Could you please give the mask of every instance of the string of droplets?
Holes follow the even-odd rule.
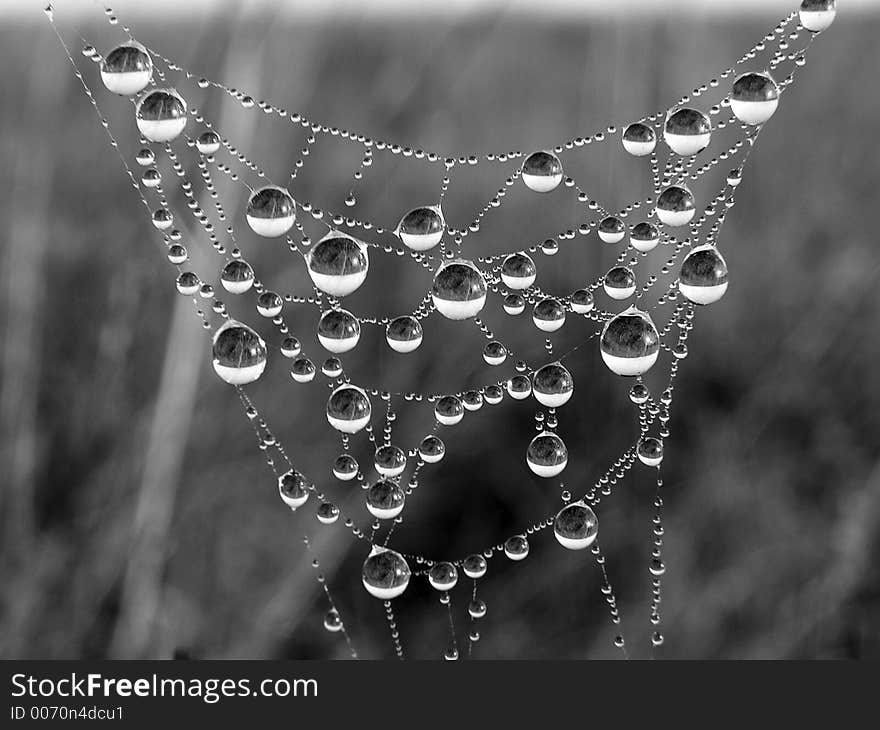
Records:
[[[323,591],[329,607],[328,611],[324,619],[324,627],[331,632],[341,632],[347,644],[350,655],[352,659],[358,659],[358,655],[355,649],[350,636],[330,591],[323,574],[319,573],[315,577]],[[303,540],[308,551],[313,552],[309,537],[305,536]],[[321,567],[317,558],[313,558],[312,567],[317,570]]]
[[[314,135],[324,134],[350,141],[366,148],[389,152],[394,155],[432,163],[442,163],[450,170],[456,165],[477,165],[481,160],[501,164],[522,159],[526,156],[522,151],[516,151],[450,156],[383,140],[374,140],[370,135],[310,120],[304,114],[297,112],[288,112],[265,101],[256,101],[250,95],[203,76],[198,76],[161,53],[154,47],[143,44],[152,56],[161,60],[173,71],[182,73],[186,80],[196,80],[200,88],[213,87],[223,92],[249,109],[257,108],[268,114],[275,114],[307,129]],[[757,54],[766,50],[767,44],[779,39],[798,16],[798,11],[793,11],[779,21],[775,28],[743,54],[737,62],[720,74],[719,79],[727,79],[736,73],[736,68],[756,58]],[[556,154],[606,141],[616,134],[623,124],[609,124],[606,132],[600,131],[590,136],[579,136],[551,147]],[[800,27],[791,34],[789,39],[781,39],[779,47],[769,62],[771,70],[786,60],[794,61],[799,65],[804,65],[809,44],[802,50],[783,53],[789,46],[789,40],[797,40]],[[720,83],[716,78],[678,99],[677,106],[701,96],[711,88],[717,88]],[[664,118],[668,110],[664,108],[639,120],[655,122]],[[110,9],[107,17],[116,17]],[[128,28],[123,27],[124,31],[132,37]],[[810,35],[807,40],[811,41],[816,36]],[[784,80],[780,85],[788,85]]]
[[[307,156],[318,134],[328,134],[346,139],[354,139],[365,147],[365,155],[360,170],[355,173],[354,180],[363,179],[362,170],[372,163],[372,148],[379,150],[389,150],[392,154],[435,162],[441,160],[439,155],[383,142],[374,142],[363,135],[355,134],[323,125],[311,123],[299,114],[290,114],[290,121],[295,124],[299,123],[311,130],[306,144],[291,176],[291,181],[295,180],[297,172],[302,168],[303,158]],[[678,344],[673,348],[664,345],[664,349],[672,352],[674,356],[670,373],[670,383],[661,400],[662,406],[658,406],[650,396],[640,404],[640,412],[641,432],[643,437],[650,425],[658,417],[663,425],[660,435],[666,435],[665,423],[668,419],[668,407],[671,403],[672,382],[678,367],[677,361],[686,355],[685,337],[690,328],[690,320],[693,315],[693,305],[689,305],[685,321],[688,326],[682,327],[680,322],[681,334]],[[707,238],[713,243],[722,225],[725,211],[733,206],[733,197],[727,189],[723,189],[706,210],[691,226],[693,243],[689,238],[681,242],[663,233],[663,243],[674,243],[675,253],[661,270],[665,275],[675,264],[679,253],[688,245],[699,241],[699,228],[716,215],[716,206],[723,206],[722,211],[713,223]],[[655,196],[659,193],[663,186],[669,183],[671,178],[670,169],[681,178],[689,175],[691,180],[697,180],[702,175],[721,161],[730,158],[744,146],[744,142],[740,140],[728,150],[693,172],[689,172],[695,163],[696,156],[690,157],[686,164],[672,165],[672,154],[665,166],[665,171],[661,177],[656,154],[652,154],[651,159]],[[596,484],[583,498],[593,506],[598,505],[601,497],[596,493],[597,489],[602,496],[610,495],[612,486],[623,477],[635,461],[634,451],[632,447]],[[481,221],[490,209],[500,207],[505,191],[505,187],[509,188],[520,178],[520,172],[518,171],[506,180],[505,185],[491,201],[478,212],[473,222],[464,229],[457,230],[450,228],[448,232],[453,235],[456,245],[460,248],[464,238],[470,233],[476,233],[479,229]],[[220,221],[225,220],[226,215],[214,189],[207,163],[215,164],[218,170],[231,176],[234,181],[239,179],[229,166],[224,166],[214,160],[211,155],[199,160],[199,165],[205,186],[215,202],[216,213]],[[205,230],[218,253],[226,255],[225,249],[215,236],[207,215],[201,209],[192,193],[192,186],[188,180],[184,180],[181,185],[189,206],[197,220]],[[219,88],[240,101],[245,109],[257,106],[267,113],[276,113],[286,117],[285,112],[263,102],[256,103],[253,99],[233,89],[229,89],[218,83],[200,79],[198,84],[202,89],[211,86]],[[441,394],[399,393],[392,394],[376,389],[366,389],[374,396],[381,396],[387,399],[386,423],[392,408],[391,396],[402,397],[408,401],[425,401],[433,403],[445,396]],[[763,41],[757,44],[738,61],[737,65],[753,59],[758,51],[764,50],[765,43],[773,40],[782,35],[784,30],[798,14],[793,13],[778,25],[774,32],[765,37]],[[266,450],[274,447],[292,470],[293,466],[280,445],[270,433],[265,421],[261,419],[259,428],[255,429],[260,440],[260,448]],[[809,43],[802,50],[787,54],[781,52],[788,49],[788,42],[784,39],[779,42],[779,49],[770,61],[771,70],[787,59],[795,61],[796,65],[802,66],[805,61],[805,53]],[[446,169],[441,196],[441,201],[449,187],[451,170],[457,165],[475,165],[481,161],[480,156],[464,156],[459,158],[443,158]],[[374,229],[378,235],[387,229],[367,222],[362,222],[336,214],[331,214],[332,225],[326,225],[332,231],[334,226],[360,227],[366,230]],[[166,223],[170,226],[171,221],[167,198],[162,191],[160,182],[156,180],[155,188],[162,208],[151,216],[157,227]],[[109,136],[112,146],[118,150],[118,146],[109,129],[109,124],[101,114],[96,102],[69,52],[68,56],[78,78]],[[223,147],[241,164],[260,178],[266,177],[260,169],[226,140],[222,140]],[[601,132],[587,138],[578,138],[552,148],[558,153],[595,142],[602,142],[609,138]],[[659,561],[660,538],[662,534],[660,511],[662,501],[659,494],[662,483],[658,475],[657,488],[655,527],[655,559]],[[608,587],[606,597],[611,594],[609,601],[613,620],[619,618],[604,566],[604,561],[596,546],[593,550],[602,569],[604,579],[603,594]],[[570,177],[565,180],[565,186],[576,188],[580,202],[585,202],[590,209],[605,214],[605,209],[595,201],[592,201]],[[296,303],[310,303],[323,310],[322,293],[315,287],[315,297],[296,297],[292,295],[285,295],[284,301]],[[502,163],[523,158],[523,153],[517,152],[495,154],[487,154],[482,159],[489,161]],[[288,237],[288,242],[292,250],[303,252],[311,243],[299,222],[297,228],[301,236],[299,247]],[[323,220],[324,212],[309,203],[298,202],[296,206],[306,213],[310,213],[315,220]],[[124,157],[120,153],[124,167],[148,212],[150,206],[133,175]],[[178,176],[185,178],[185,173],[170,145],[166,144],[165,151],[172,163],[174,169]],[[397,654],[402,657],[402,650],[396,634],[396,626],[390,606],[390,602],[386,602],[386,608],[394,639]],[[659,600],[660,585],[658,577],[654,584],[654,599],[652,603],[652,622],[655,615],[659,624]],[[586,317],[598,323],[607,322],[614,314],[597,310],[587,313]],[[691,96],[682,97],[679,104],[685,103],[694,97],[698,97],[708,89],[718,86],[717,81],[713,81],[696,89]],[[760,126],[746,138],[748,143],[739,168],[745,163],[761,128]],[[533,288],[524,296],[525,300],[533,304],[547,295],[538,288]],[[286,325],[280,315],[272,314],[272,320],[287,342],[289,338]],[[250,400],[244,393],[243,389],[237,388],[244,401],[249,416],[253,421],[258,413]],[[413,258],[425,268],[431,268],[434,256],[413,253]],[[208,284],[203,284],[199,281],[197,290],[200,297],[207,299],[213,297],[213,288]],[[670,283],[669,292],[659,298],[658,306],[675,299],[676,280]],[[530,535],[540,531],[551,525],[553,521],[552,517],[534,525],[525,532]],[[494,292],[498,292],[500,280],[497,266],[487,278]],[[672,318],[661,330],[661,336],[665,336],[674,325],[674,321],[680,314],[682,305],[678,305]],[[622,218],[643,204],[650,205],[655,201],[650,198],[645,201],[635,203],[628,206],[619,214]],[[636,299],[642,298],[659,278],[651,276],[638,292]],[[587,235],[598,225],[595,219],[581,225],[577,232],[582,235]],[[173,231],[166,235],[166,242],[169,246],[169,255],[179,239],[179,232]],[[234,247],[231,254],[231,258],[238,258],[241,254],[235,244],[233,228],[231,224],[226,230]],[[556,253],[558,247],[555,240],[549,238],[542,247],[546,253]],[[170,71],[181,71],[182,69],[165,57],[151,49],[151,53],[166,62]],[[367,323],[387,326],[388,318],[370,317],[360,320]],[[518,361],[516,370],[520,373],[534,373],[536,369],[528,366],[524,361]],[[506,543],[487,549],[482,554],[489,558],[497,552],[504,551]],[[206,329],[211,327],[207,317],[199,306],[197,297],[192,297]],[[260,296],[261,301],[274,298],[265,296],[271,294],[278,298],[274,293],[265,291],[262,286],[255,284],[255,289]],[[377,244],[370,244],[389,253],[393,252],[403,256],[407,251]],[[223,305],[215,299],[212,309],[222,317],[228,318]],[[560,242],[573,239],[576,232],[569,230],[555,236]],[[494,386],[499,387],[504,381],[499,381],[491,385],[482,387],[476,391],[466,391],[460,395],[476,392],[481,395]],[[499,254],[494,256],[477,259],[481,264],[492,264],[506,254]],[[431,312],[431,308],[426,307],[427,296],[416,312],[424,318]],[[664,112],[644,118],[655,123],[658,130],[662,125],[662,116]],[[356,537],[364,539],[363,531],[353,527],[353,522],[346,517],[346,525],[351,528]],[[418,562],[431,566],[434,562],[422,557],[406,555]],[[494,337],[480,320],[476,322],[488,339]],[[411,483],[415,482],[418,472],[426,462],[419,459]],[[549,358],[553,355],[552,342],[548,336],[546,340],[546,348]],[[793,73],[780,83],[780,91],[793,81]],[[325,363],[324,373],[329,375],[328,370],[341,376],[341,363],[339,368],[327,368]],[[85,54],[97,61],[102,60],[94,51],[87,48]],[[600,280],[591,283],[588,287],[590,294],[601,286]],[[717,122],[716,128],[720,130],[735,119]],[[454,252],[441,249],[444,258],[453,258]],[[199,122],[205,121],[194,107],[191,111]],[[266,458],[274,473],[279,477],[272,458]],[[384,540],[387,544],[394,526],[400,521],[396,519]],[[720,75],[724,79],[734,73],[733,67]],[[337,377],[336,384],[349,382],[348,377]],[[709,112],[716,115],[724,103],[714,107]],[[617,261],[622,263],[628,254],[624,250]],[[555,411],[551,409],[551,417],[554,429],[556,424]],[[107,14],[111,19],[111,24],[115,24],[115,17],[108,8]],[[608,129],[609,135],[616,132],[616,125],[610,125]],[[562,356],[567,357],[580,348],[583,343]],[[370,439],[375,444],[375,439],[369,426],[367,432]],[[790,39],[797,39],[798,30],[789,34]],[[640,262],[634,257],[629,263],[634,267]],[[453,565],[462,565],[468,558],[458,561],[453,561]],[[588,340],[601,335],[599,331],[590,336]],[[188,138],[188,145],[195,146],[194,140]],[[389,436],[384,441],[390,442],[390,428],[386,427]],[[476,600],[476,581],[475,579],[473,599]],[[176,264],[180,276],[186,273],[180,271],[180,264]],[[55,23],[51,12],[46,12],[50,19]],[[145,175],[143,183],[147,185],[149,176]],[[728,180],[730,190],[736,185]],[[338,303],[331,297],[331,307]],[[653,641],[654,646],[662,642],[662,636],[659,641]],[[532,247],[529,251],[535,253],[538,247]],[[193,78],[192,74],[185,72],[187,78]],[[410,450],[408,454],[413,455],[418,450]],[[622,636],[618,645],[624,647]],[[309,488],[317,494],[313,484]],[[164,74],[159,70],[159,76],[164,79]],[[167,221],[165,215],[159,215],[164,210],[167,214]],[[642,385],[640,377],[636,385]],[[288,351],[299,349],[287,347]],[[454,624],[451,625],[454,638]],[[471,643],[469,639],[469,655],[471,648]],[[351,205],[347,198],[346,205]],[[64,41],[58,33],[59,40]],[[810,35],[810,43],[814,36]],[[338,362],[338,358],[330,358]],[[452,616],[450,607],[450,622]],[[655,639],[660,635],[655,633]],[[371,537],[375,536],[375,529]],[[652,568],[656,567],[652,561]],[[209,124],[204,122],[209,129]],[[324,499],[319,493],[319,498]]]

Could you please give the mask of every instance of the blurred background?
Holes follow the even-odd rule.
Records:
[[[0,106],[0,142],[8,183],[0,202],[0,654],[5,658],[188,657],[203,658],[346,658],[345,642],[321,628],[326,605],[301,539],[307,531],[358,652],[364,659],[394,656],[381,604],[363,591],[358,574],[367,549],[341,523],[323,528],[314,518],[314,501],[293,516],[284,506],[236,396],[212,371],[208,343],[189,301],[174,291],[174,272],[37,2],[0,8],[4,104]],[[664,466],[666,520],[662,658],[863,658],[880,656],[880,360],[876,188],[880,2],[840,2],[837,21],[813,45],[807,63],[759,140],[719,242],[732,274],[727,297],[698,314],[678,383]],[[797,4],[784,2],[380,2],[134,3],[113,6],[139,39],[190,69],[317,121],[448,154],[541,148],[663,109],[734,62]],[[559,487],[533,477],[523,463],[533,408],[506,400],[443,432],[449,455],[439,466],[424,469],[391,546],[439,558],[459,557],[499,542],[559,508]],[[489,607],[474,658],[615,658],[618,654],[597,567],[589,555],[566,552],[544,531],[523,564],[495,558],[479,592]],[[503,377],[482,363],[480,331],[430,316],[419,352],[396,356],[372,327],[345,365],[357,383],[396,390],[457,391]],[[653,482],[649,470],[634,468],[599,511],[601,540],[631,656],[648,656]],[[632,441],[636,426],[627,383],[604,370],[594,342],[572,360],[576,398],[561,411],[560,431],[573,453],[565,485],[580,495]],[[295,461],[341,508],[367,526],[362,491],[329,475],[339,442],[325,421],[326,378],[297,386],[278,357],[250,393]],[[285,180],[305,140],[301,129],[230,104],[188,82],[180,91],[274,179]],[[571,190],[531,197],[518,186],[467,243],[480,254],[524,248],[580,222]],[[131,164],[138,144],[131,106],[103,89],[96,66],[80,55],[83,38],[104,52],[124,38],[94,2],[56,2],[55,17]],[[436,199],[443,168],[380,154],[356,189],[355,215],[392,224],[409,208]],[[612,210],[650,194],[645,161],[633,160],[614,141],[562,155],[566,170]],[[430,271],[377,254],[367,285],[347,302],[355,313],[392,315],[411,310],[430,284]],[[291,192],[330,210],[341,210],[362,152],[330,137],[316,144]],[[448,641],[446,610],[422,579],[395,605],[407,657],[439,659]],[[536,254],[541,287],[563,294],[598,277],[615,258],[593,237],[578,238],[553,259]],[[464,226],[516,167],[455,169],[445,216]],[[237,229],[246,257],[276,290],[306,292],[303,263],[275,242],[256,241],[242,224]],[[495,296],[485,310],[488,326],[537,361],[544,342],[527,318],[506,318]],[[431,424],[430,407],[405,404],[394,429],[403,447],[413,447]],[[286,318],[318,365],[323,357],[314,337],[315,309],[286,308]],[[200,272],[219,265],[175,198],[186,241]],[[460,647],[466,644],[468,580],[452,596]],[[240,188],[217,181],[231,220],[243,218]],[[249,299],[232,312],[271,336]],[[564,329],[570,345],[589,334],[587,323],[576,319]]]

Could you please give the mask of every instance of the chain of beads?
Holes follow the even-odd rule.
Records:
[[[344,622],[334,601],[323,574],[317,573],[316,579],[323,590],[324,594],[329,606],[329,613],[335,618],[339,618],[339,626],[338,630],[342,633],[347,645],[352,659],[356,660],[359,658]],[[308,552],[314,552],[309,538],[307,535],[302,538]],[[317,570],[321,567],[316,557],[312,562],[313,568]]]
[[[389,599],[383,602],[386,618],[389,628],[396,656],[399,660],[404,660],[404,653],[395,616],[393,610],[392,603]]]

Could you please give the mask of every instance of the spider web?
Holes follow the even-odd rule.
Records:
[[[558,476],[562,507],[583,503],[601,518],[603,504],[634,468],[651,468],[657,473],[653,505],[650,621],[652,625],[651,652],[664,641],[661,616],[664,535],[661,460],[641,459],[638,445],[648,438],[667,439],[676,380],[684,361],[697,307],[679,292],[679,270],[686,255],[698,246],[716,246],[746,163],[764,124],[745,125],[732,113],[729,93],[733,79],[747,70],[773,73],[781,102],[816,35],[801,27],[797,10],[788,15],[731,66],[660,111],[545,147],[547,153],[567,164],[598,146],[621,145],[621,133],[635,121],[652,131],[657,144],[643,162],[650,194],[614,210],[592,197],[588,189],[564,171],[555,195],[571,195],[578,210],[577,227],[551,231],[530,245],[495,252],[481,231],[510,199],[521,193],[530,153],[514,150],[455,156],[370,137],[364,132],[339,128],[284,109],[186,69],[151,45],[143,44],[153,63],[150,84],[138,98],[157,88],[176,88],[187,101],[187,128],[168,143],[142,140],[140,150],[122,151],[89,75],[82,72],[58,29],[51,6],[45,10],[78,79],[147,214],[160,231],[162,247],[174,267],[178,288],[190,297],[209,339],[224,322],[237,321],[268,331],[265,342],[269,367],[291,367],[295,389],[357,385],[371,402],[372,418],[359,433],[338,435],[343,455],[400,444],[406,457],[405,471],[390,478],[411,504],[433,467],[419,448],[424,436],[438,436],[451,452],[456,448],[456,427],[444,425],[440,407],[451,402],[471,421],[503,400],[516,401],[518,410],[534,407],[530,383],[541,366],[598,357],[603,329],[633,302],[655,322],[661,356],[651,372],[635,376],[630,396],[635,406],[636,436],[586,490],[575,492]],[[369,280],[383,277],[375,269],[378,258],[401,259],[428,278],[449,262],[467,259],[479,270],[486,287],[487,308],[465,321],[451,323],[458,333],[492,345],[502,363],[471,371],[478,381],[430,391],[397,389],[382,382],[383,368],[360,361],[365,370],[378,371],[379,382],[343,366],[343,359],[323,350],[312,338],[295,339],[319,315],[343,305],[307,277],[309,254],[324,235],[341,232],[356,238],[370,255]],[[307,493],[293,512],[315,514],[326,524],[338,524],[369,553],[376,547],[392,549],[404,512],[386,520],[345,513],[337,506],[340,485],[299,470],[294,437],[286,447],[257,403],[249,384],[233,386],[270,470],[278,481],[291,472],[299,478]],[[243,229],[242,202],[269,183],[290,189],[297,217],[281,240],[300,269],[292,289],[278,292],[267,286],[255,268],[252,286],[228,305],[219,299],[220,271],[231,262],[249,260],[262,243],[237,234]],[[443,212],[443,235],[437,246],[420,252],[403,244],[396,221],[364,218],[358,198],[383,159],[421,168],[438,179],[436,198],[425,202]],[[528,554],[528,542],[553,529],[560,504],[545,509],[506,542],[480,545],[469,555],[429,555],[425,551],[395,550],[411,570],[410,580],[433,578],[438,564],[452,564],[459,586],[469,580],[467,646],[460,646],[452,611],[452,587],[439,589],[450,626],[446,658],[471,657],[485,610],[474,566],[500,557],[520,560]],[[287,179],[271,179],[262,166],[217,129],[216,151],[198,151],[199,133],[216,131],[204,109],[214,94],[233,102],[248,114],[265,116],[306,136]],[[523,252],[534,261],[539,275],[544,257],[570,254],[587,245],[619,250],[614,266],[627,268],[638,282],[629,296],[616,299],[607,294],[610,272],[595,272],[590,282],[574,281],[566,292],[552,292],[535,283],[515,291],[503,282],[506,257]],[[309,200],[298,191],[324,141],[356,151],[350,191],[343,200]],[[670,113],[682,107],[700,108],[711,121],[711,142],[705,151],[683,157],[665,146],[662,135]],[[496,171],[500,182],[495,193],[468,218],[447,220],[450,194],[472,167]],[[407,311],[357,311],[359,328],[384,331],[394,318],[406,313],[424,325],[426,341],[439,314],[431,289]],[[686,186],[695,192],[697,212],[683,227],[662,226],[655,209],[664,190],[674,185]],[[602,592],[615,630],[614,645],[628,658],[621,617],[598,538],[591,541],[588,552],[599,568]],[[658,226],[657,247],[640,251],[627,236],[611,244],[598,240],[608,219],[616,219],[628,232],[641,220]],[[353,658],[359,657],[307,535],[304,541],[329,608],[324,627],[341,633]],[[549,301],[563,305],[566,324],[556,332],[523,324],[517,313]],[[534,414],[536,432],[563,433],[566,410],[579,408],[576,390],[568,407],[538,407]],[[213,251],[215,270],[193,271],[191,257],[178,249],[199,239]],[[405,657],[394,608],[406,598],[382,600],[395,654]],[[428,427],[394,428],[408,411],[427,412]],[[365,492],[377,481],[373,470],[359,464],[354,480]],[[108,7],[107,22],[124,33],[119,42],[136,40]],[[98,65],[105,58],[83,39],[83,55]],[[190,218],[198,235],[185,235],[177,226]],[[507,320],[516,322],[515,332],[501,336]],[[235,318],[228,307],[251,306]],[[107,104],[125,101],[108,93]],[[502,303],[507,314],[495,319]]]

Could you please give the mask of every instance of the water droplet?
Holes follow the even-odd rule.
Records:
[[[342,433],[353,434],[363,429],[369,421],[371,416],[371,403],[364,390],[354,385],[346,384],[333,391],[328,401],[326,409],[327,418],[331,426]]]
[[[367,591],[376,598],[387,600],[400,596],[407,588],[411,575],[410,569],[404,557],[395,551],[378,546],[374,546],[369,557],[365,561],[362,568],[362,581]]]
[[[445,229],[445,223],[439,206],[423,206],[412,210],[403,216],[396,229],[396,233],[407,247],[415,251],[421,252],[429,250],[440,243]]]
[[[187,123],[187,109],[185,100],[173,89],[156,89],[143,96],[136,105],[136,118],[137,126],[141,134],[147,139],[154,142],[170,142],[180,135]]]
[[[486,363],[493,366],[497,366],[503,363],[507,357],[507,348],[501,343],[497,341],[491,341],[484,346],[483,353],[483,357]]]
[[[653,467],[659,466],[663,458],[663,444],[661,440],[654,437],[645,436],[639,439],[637,446],[637,454],[638,458],[643,464]]]
[[[538,476],[547,478],[556,476],[564,470],[568,461],[568,451],[562,439],[555,433],[544,431],[534,437],[527,448],[526,461],[532,472]]]
[[[522,290],[527,289],[535,283],[537,272],[535,264],[531,257],[522,251],[508,255],[505,259],[502,265],[501,276],[504,285],[511,289],[518,290]]]
[[[548,256],[552,256],[558,253],[559,245],[557,241],[553,239],[547,239],[541,244],[541,249],[544,254]]]
[[[516,316],[523,313],[525,306],[525,300],[523,296],[519,294],[508,294],[505,298],[503,304],[504,311],[509,315]]]
[[[341,481],[350,481],[356,477],[360,467],[354,457],[349,454],[342,454],[335,459],[332,469],[334,476]]]
[[[427,463],[435,463],[441,461],[445,453],[445,446],[442,440],[438,437],[433,435],[429,435],[422,440],[418,448],[419,455],[422,460]]]
[[[311,382],[314,378],[317,371],[313,362],[306,357],[300,355],[294,358],[291,368],[291,376],[296,382],[303,383]]]
[[[378,473],[386,477],[397,477],[405,470],[406,464],[406,456],[403,450],[399,447],[392,445],[383,445],[376,449],[374,457],[374,464]]]
[[[220,276],[221,284],[225,290],[233,294],[242,294],[248,291],[253,285],[255,277],[253,269],[247,262],[242,259],[235,259],[228,262],[224,267]]]
[[[211,155],[217,152],[220,146],[220,137],[214,130],[206,130],[200,134],[196,140],[196,147],[199,152],[206,155]]]
[[[382,479],[374,484],[367,490],[366,507],[371,514],[378,519],[395,519],[402,511],[405,504],[405,495],[399,484],[389,479]]]
[[[486,559],[481,555],[477,554],[473,554],[464,559],[462,566],[464,572],[467,577],[474,579],[482,578],[486,574],[488,566]]]
[[[644,252],[648,252],[654,249],[659,244],[660,236],[660,232],[655,224],[648,222],[641,222],[633,226],[630,236],[630,241],[632,245],[637,251]]]
[[[288,335],[282,342],[280,348],[282,355],[288,358],[293,358],[297,356],[301,353],[301,345],[298,339]]]
[[[187,249],[181,244],[174,244],[169,247],[167,256],[170,263],[177,265],[184,263],[188,257]]]
[[[524,535],[514,535],[506,540],[503,547],[505,555],[511,560],[516,561],[524,560],[528,556],[529,550],[529,543]]]
[[[533,310],[533,321],[536,327],[542,331],[547,332],[553,332],[558,330],[564,325],[566,317],[566,312],[565,308],[559,300],[552,297],[547,297],[540,300],[535,306]]]
[[[649,571],[654,577],[659,577],[665,574],[665,564],[659,558],[655,558],[651,560]]]
[[[598,525],[595,513],[585,502],[580,501],[565,506],[559,511],[554,520],[554,534],[558,542],[564,547],[571,550],[581,550],[591,546],[595,542],[598,532]]]
[[[249,226],[257,234],[264,237],[278,237],[287,233],[295,223],[295,203],[291,195],[283,188],[273,185],[269,185],[256,190],[250,197],[247,205],[246,218]]]
[[[143,148],[136,154],[136,162],[141,166],[148,166],[154,163],[155,157],[154,151],[148,148]]]
[[[317,519],[323,524],[332,524],[336,522],[340,514],[339,508],[328,502],[322,502],[319,506],[316,512]]]
[[[144,46],[134,41],[129,41],[108,52],[103,58],[100,65],[102,81],[107,89],[113,93],[125,96],[132,96],[140,92],[148,86],[152,78],[153,70],[152,59]]]
[[[599,224],[597,231],[599,236],[602,241],[608,244],[616,244],[623,240],[626,233],[626,227],[623,221],[615,216],[609,216],[602,219]]]
[[[673,185],[664,189],[658,197],[655,211],[658,218],[663,224],[672,227],[678,227],[688,224],[693,218],[696,212],[696,205],[694,196],[687,187],[680,185]]]
[[[449,426],[455,425],[461,421],[464,415],[464,407],[459,397],[454,395],[448,395],[439,399],[435,405],[434,413],[437,421],[444,425]]]
[[[636,122],[627,126],[624,130],[622,137],[622,143],[625,150],[630,154],[637,157],[649,155],[653,152],[656,146],[656,135],[652,127],[640,122]]]
[[[709,145],[711,137],[711,123],[707,115],[695,109],[685,107],[677,110],[669,115],[664,126],[664,138],[668,146],[677,154],[684,156],[694,156]]]
[[[607,322],[603,329],[600,341],[600,350],[605,364],[616,374],[626,376],[642,375],[652,367],[658,358],[660,346],[659,334],[649,315],[632,306]]]
[[[304,476],[294,469],[292,469],[279,477],[278,483],[279,493],[283,501],[292,509],[296,509],[302,506],[308,500],[312,485]]]
[[[757,125],[765,123],[776,111],[779,101],[779,89],[776,83],[768,73],[745,73],[738,77],[733,84],[730,99],[730,107],[735,116],[743,123],[751,125]]]
[[[414,317],[409,314],[392,319],[386,327],[386,341],[393,350],[399,353],[408,353],[414,351],[421,345],[423,338],[423,331],[420,322]]]
[[[623,300],[630,297],[635,293],[636,287],[636,281],[634,273],[629,267],[623,266],[615,266],[608,271],[603,279],[603,288],[607,295],[613,299],[618,300]]]
[[[177,279],[176,285],[179,292],[185,295],[193,295],[198,291],[201,283],[197,275],[192,272],[182,272]]]
[[[836,0],[803,0],[800,7],[799,14],[799,19],[801,24],[806,30],[816,33],[826,30],[833,22],[836,16]]]
[[[280,295],[272,291],[264,291],[259,295],[256,307],[258,312],[264,317],[269,318],[273,318],[281,313],[283,306],[283,300]]]
[[[352,237],[337,231],[331,231],[318,242],[308,253],[307,261],[310,277],[317,288],[330,295],[340,297],[349,295],[362,285],[368,273],[369,263],[366,246]]]
[[[428,579],[431,586],[438,591],[448,591],[453,589],[457,583],[458,579],[458,572],[455,566],[449,562],[439,562],[432,566],[428,574]]]
[[[570,300],[570,304],[572,309],[575,313],[584,314],[593,310],[594,306],[594,298],[592,293],[585,289],[579,289],[572,293]]]
[[[533,385],[532,392],[536,400],[542,405],[552,408],[560,407],[569,401],[573,393],[573,379],[569,371],[557,361],[543,366],[536,371],[533,377]]]
[[[361,334],[361,328],[358,319],[346,309],[329,309],[322,314],[317,327],[317,336],[321,345],[330,352],[338,354],[350,351],[358,344]]]
[[[264,372],[267,362],[267,354],[265,342],[253,329],[235,320],[227,320],[216,332],[213,339],[213,366],[219,377],[229,384],[242,385],[256,381]]]
[[[545,193],[552,191],[562,182],[563,174],[562,164],[559,159],[554,153],[547,151],[539,151],[531,154],[526,158],[522,166],[521,176],[524,183],[528,188],[536,192]]]
[[[460,259],[442,264],[435,273],[432,289],[432,299],[435,307],[442,315],[452,320],[462,320],[474,317],[482,310],[486,302],[487,290],[486,283],[481,272],[472,262]]]
[[[325,615],[323,623],[324,627],[328,632],[335,633],[341,631],[343,627],[343,623],[337,609],[330,609]]]

